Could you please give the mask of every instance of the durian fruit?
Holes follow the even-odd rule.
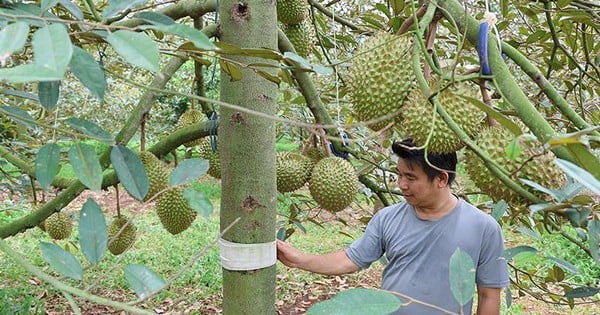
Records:
[[[140,160],[144,166],[146,172],[149,179],[149,189],[145,197],[144,196],[144,201],[147,201],[159,192],[167,188],[169,175],[167,171],[162,163],[153,153],[146,151],[141,151],[139,155]]]
[[[191,224],[195,219],[198,213],[191,208],[183,195],[183,189],[180,187],[172,187],[158,197],[156,205],[157,214],[163,227],[170,233],[174,235],[182,232],[189,228]]]
[[[319,161],[327,156],[324,150],[320,147],[314,147],[314,146],[309,148],[302,154],[308,157],[315,163],[319,162]]]
[[[180,116],[176,125],[177,129],[185,127],[194,124],[204,122],[208,120],[207,116],[199,109],[191,108],[186,111]],[[187,147],[192,147],[200,144],[201,138],[196,140],[190,141],[183,145]]]
[[[221,176],[220,153],[219,154],[218,144],[216,152],[213,152],[212,146],[211,142],[209,138],[205,137],[205,138],[200,139],[201,141],[198,147],[199,153],[200,158],[208,160],[209,164],[209,168],[207,172],[209,175],[220,180]]]
[[[517,139],[520,152],[517,156],[511,159],[507,154],[507,148],[516,137],[507,129],[500,126],[495,127],[487,127],[483,129],[476,140],[477,146],[487,153],[491,159],[507,171],[512,179],[518,182],[522,178],[538,183],[547,188],[554,189],[562,187],[565,181],[565,177],[561,170],[553,163],[554,155],[550,152],[541,155],[540,149],[542,145],[532,140]],[[485,166],[482,160],[472,150],[466,150],[465,155],[465,168],[470,178],[481,191],[487,194],[495,201],[503,199],[509,204],[520,205],[527,203],[525,199],[509,188],[492,174]],[[523,186],[541,197],[544,195],[524,185]]]
[[[302,187],[310,178],[312,169],[314,165],[313,161],[309,158],[300,154],[288,152],[278,152],[276,158],[277,189],[280,193],[290,192],[294,191]]]
[[[45,220],[44,224],[46,231],[52,239],[59,240],[66,239],[71,235],[72,229],[72,225],[69,214],[64,213],[60,212],[56,212],[50,216]]]
[[[376,131],[381,129],[399,118],[399,111],[402,107],[408,94],[416,85],[416,78],[411,65],[412,39],[406,35],[394,35],[387,33],[378,33],[367,40],[361,45],[352,61],[346,82],[346,88],[353,105],[353,111],[359,121],[368,121],[397,113],[395,117],[376,122],[368,123],[368,127]]]
[[[314,46],[315,31],[313,25],[306,20],[298,24],[283,24],[282,29],[294,47],[298,55],[305,58],[310,55]]]
[[[415,89],[408,97],[403,109],[401,125],[404,132],[419,146],[427,145],[428,152],[435,153],[451,153],[459,150],[465,145],[436,111],[434,105],[425,97],[420,89]],[[465,83],[456,83],[444,88],[441,92],[434,96],[459,127],[471,138],[475,137],[481,128],[481,124],[485,117],[485,113],[463,96],[474,98],[477,96],[477,90]],[[437,88],[445,87],[450,82],[442,81],[437,84]],[[431,88],[435,90],[436,86]]]
[[[108,240],[109,238],[108,248],[111,253],[115,255],[118,255],[124,252],[132,246],[135,241],[136,237],[136,228],[131,221],[129,221],[127,217],[122,215],[114,218],[114,219],[108,227]]]
[[[309,14],[308,8],[309,10],[308,2],[305,0],[277,0],[277,17],[278,21],[284,24],[297,24],[301,22],[307,18]]]
[[[309,190],[314,200],[318,203],[320,207],[331,212],[337,212],[342,210],[349,206],[355,198],[358,191],[358,178],[351,163],[344,159],[337,157],[327,157],[318,162],[313,169],[309,183]]]

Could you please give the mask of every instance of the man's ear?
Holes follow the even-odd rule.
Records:
[[[441,188],[448,186],[449,180],[449,174],[446,172],[442,172],[438,175],[439,179],[438,187]]]

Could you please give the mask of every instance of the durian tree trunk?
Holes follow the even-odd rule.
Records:
[[[277,199],[275,163],[275,122],[264,115],[256,115],[220,106],[220,123],[218,132],[221,161],[222,191],[220,224],[222,230],[239,217],[240,221],[224,234],[223,238],[229,241],[239,243],[267,243],[275,240],[276,203]],[[222,35],[221,42],[246,48],[260,48],[277,49],[276,1],[240,1],[226,0],[219,3]],[[223,314],[275,314],[275,265],[252,271],[232,271],[223,269]],[[228,73],[222,72],[221,81],[221,100],[226,103],[238,105],[250,110],[273,116],[276,114],[277,85],[265,79],[248,68],[240,68],[242,72],[242,80],[232,81]],[[225,56],[230,60],[241,64],[264,63],[271,63],[276,66],[274,61],[244,56]],[[275,68],[261,68],[272,75],[276,75]]]

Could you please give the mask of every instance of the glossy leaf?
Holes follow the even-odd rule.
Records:
[[[52,110],[55,108],[59,98],[60,86],[60,81],[44,81],[38,83],[38,96],[40,104],[47,110]]]
[[[195,159],[186,159],[175,168],[171,173],[169,180],[169,185],[174,186],[182,184],[198,179],[201,175],[206,174],[209,166],[208,161],[203,159],[193,158]]]
[[[0,80],[5,80],[11,83],[17,84],[22,83],[37,81],[50,81],[61,80],[63,79],[63,75],[56,73],[56,72],[43,67],[37,64],[24,64],[15,67],[9,68],[0,68]]]
[[[72,16],[76,18],[78,20],[83,20],[84,16],[84,15],[80,8],[74,3],[70,0],[59,0],[60,5],[64,7],[66,10],[70,12]]]
[[[60,0],[41,0],[41,11],[44,12],[55,6],[59,1]]]
[[[102,102],[103,102],[106,88],[106,81],[104,72],[96,60],[88,53],[84,50],[76,46],[73,46],[73,55],[69,66],[71,71],[88,90]]]
[[[113,137],[101,127],[94,123],[84,119],[72,117],[66,120],[66,123],[73,128],[91,137],[105,142],[109,142],[113,140]]]
[[[125,277],[127,281],[135,292],[139,299],[143,299],[149,295],[160,290],[166,286],[166,283],[161,277],[151,270],[144,266],[135,264],[125,266]]]
[[[499,200],[494,206],[491,213],[492,217],[497,221],[499,221],[509,208],[508,204],[503,200]]]
[[[6,114],[13,120],[20,123],[25,125],[30,128],[35,129],[36,125],[31,122],[35,121],[28,112],[16,107],[6,106],[0,106],[0,112],[4,112]]]
[[[154,41],[144,34],[125,30],[119,30],[109,35],[106,39],[114,48],[118,54],[122,56],[126,60],[133,65],[155,72],[159,72],[159,50],[157,45]]]
[[[229,75],[230,79],[230,81],[237,81],[241,80],[243,75],[242,74],[241,70],[235,65],[230,62],[226,61],[222,59],[219,59],[219,63],[221,67],[222,70]]]
[[[587,227],[588,229],[588,240],[590,252],[592,257],[596,263],[596,264],[600,266],[600,221],[594,220],[589,220]]]
[[[40,246],[43,259],[60,274],[76,280],[83,280],[83,270],[81,264],[74,255],[66,251],[58,245],[51,243],[40,241]]]
[[[41,187],[45,190],[49,188],[56,175],[58,171],[60,159],[60,148],[57,144],[53,143],[48,143],[40,148],[36,156],[35,165],[35,176],[39,183]]]
[[[144,4],[148,2],[148,0],[109,0],[107,8],[103,11],[104,18],[108,18],[113,17],[119,13],[129,9],[135,8]]]
[[[102,259],[107,247],[108,240],[107,227],[104,215],[100,207],[92,198],[88,198],[81,210],[79,216],[79,222],[78,226],[79,232],[79,242],[81,250],[88,261],[93,265],[97,265]]]
[[[142,201],[146,195],[149,189],[149,179],[142,163],[137,154],[125,146],[117,145],[112,148],[110,157],[112,165],[114,166],[120,181],[131,196],[138,200]]]
[[[580,274],[580,270],[577,267],[570,263],[562,259],[556,258],[557,257],[548,256],[547,258],[555,263],[559,266],[575,274]]]
[[[35,102],[39,102],[39,97],[35,94],[23,91],[10,89],[2,89],[4,90],[0,90],[0,94],[10,95],[34,101]]]
[[[185,38],[190,40],[197,48],[205,50],[215,50],[216,46],[204,33],[199,30],[187,25],[176,23],[172,24],[166,25],[150,25],[146,27],[148,28],[158,30],[162,32],[167,33]]]
[[[154,24],[159,24],[168,25],[176,23],[172,18],[163,14],[156,12],[141,12],[137,14],[136,13],[135,17],[151,23]]]
[[[85,186],[94,191],[100,191],[102,187],[102,168],[93,147],[84,143],[77,142],[69,151],[68,155],[72,165],[75,174],[78,180],[80,180]]]
[[[564,172],[595,193],[600,195],[600,181],[587,171],[580,167],[568,161],[560,159],[556,159],[555,162]]]
[[[580,287],[573,289],[569,291],[564,294],[564,297],[569,298],[583,298],[593,296],[599,293],[600,293],[600,289],[598,288],[587,286],[583,286],[585,287]]]
[[[210,200],[201,190],[196,188],[192,186],[193,187],[188,187],[183,190],[183,195],[187,202],[190,207],[205,218],[208,219],[213,212],[214,208]]]
[[[538,250],[530,246],[523,245],[521,246],[517,246],[512,248],[506,249],[504,251],[502,256],[507,260],[509,260],[522,253],[530,253],[534,254],[538,252]]]
[[[9,24],[0,31],[0,57],[9,56],[13,53],[21,50],[24,46],[26,42],[29,31],[29,25],[24,22],[17,22]]]
[[[475,266],[471,257],[464,251],[459,248],[458,247],[450,258],[449,269],[450,288],[455,299],[461,306],[463,306],[472,300],[475,289]]]
[[[34,63],[42,68],[54,73],[61,78],[63,77],[72,56],[73,51],[72,46],[66,27],[62,24],[55,23],[39,29],[34,33],[32,42],[34,57]]]
[[[397,310],[401,307],[401,301],[393,293],[373,289],[358,288],[341,291],[329,300],[317,303],[308,309],[306,315],[313,315],[324,314],[331,315],[360,315],[367,314],[371,315],[388,314]]]

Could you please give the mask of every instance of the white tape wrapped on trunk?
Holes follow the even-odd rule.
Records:
[[[220,249],[221,265],[228,270],[255,270],[271,266],[275,264],[277,259],[276,241],[265,243],[258,243],[248,244],[231,242],[220,238],[218,242]]]

